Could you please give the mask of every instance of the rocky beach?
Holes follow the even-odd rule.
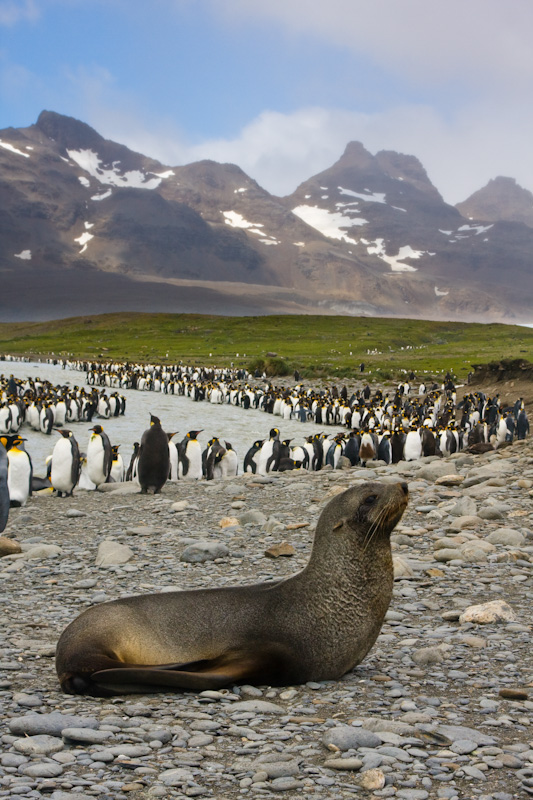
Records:
[[[3,612],[0,619],[0,798],[49,798],[63,800],[211,797],[392,797],[407,800],[470,798],[505,800],[533,795],[533,662],[531,649],[533,533],[533,444],[527,439],[481,456],[461,452],[444,459],[430,458],[388,466],[369,463],[368,468],[237,476],[220,482],[167,482],[161,495],[141,495],[133,484],[110,484],[95,492],[76,491],[71,499],[35,494],[23,508],[12,509],[0,546],[0,592]],[[391,537],[395,569],[394,596],[378,641],[364,662],[339,681],[273,688],[242,686],[226,690],[93,698],[63,695],[54,668],[55,645],[63,628],[88,605],[133,594],[274,580],[298,571],[307,561],[316,521],[325,503],[343,489],[369,479],[408,481],[410,505]]]

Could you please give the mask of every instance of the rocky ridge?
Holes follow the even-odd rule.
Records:
[[[131,484],[110,485],[104,493],[77,491],[72,499],[36,495],[25,507],[13,510],[5,534],[22,549],[0,559],[4,614],[0,622],[0,796],[69,800],[212,796],[351,797],[363,790],[374,797],[505,800],[533,794],[533,763],[531,642],[533,534],[533,444],[528,440],[480,457],[461,452],[446,459],[426,459],[387,467],[377,462],[364,469],[238,477],[216,483],[168,483],[160,496],[141,496]],[[99,699],[61,695],[52,661],[60,630],[86,606],[132,593],[278,579],[304,566],[318,515],[328,499],[348,486],[371,478],[408,480],[411,503],[392,537],[396,577],[393,600],[377,644],[362,664],[340,681],[279,688],[242,686],[219,692],[150,695]],[[271,549],[285,542],[279,557]]]

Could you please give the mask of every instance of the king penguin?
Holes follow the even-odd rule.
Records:
[[[24,505],[32,492],[31,486],[32,478],[32,464],[30,456],[24,449],[23,443],[24,439],[17,434],[2,436],[0,440],[4,446],[7,452],[8,466],[8,473],[7,484],[9,493],[10,507],[19,507]]]
[[[0,533],[4,530],[7,524],[10,504],[8,485],[8,459],[6,450],[4,444],[0,441]]]
[[[112,464],[110,474],[110,478],[112,482],[124,482],[124,475],[125,471],[123,459],[120,453],[118,452],[120,445],[112,445]]]
[[[243,471],[246,473],[251,473],[255,474],[257,472],[258,460],[259,454],[263,445],[263,440],[256,440],[246,453],[243,464]]]
[[[223,471],[224,477],[231,476],[236,476],[238,473],[238,457],[230,442],[225,441],[225,446],[226,452],[222,459]]]
[[[132,455],[130,461],[125,477],[125,482],[133,481],[137,481],[137,474],[138,458],[140,443],[138,442],[134,442]]]
[[[265,475],[271,470],[275,460],[274,450],[275,442],[279,442],[280,429],[274,428],[270,430],[269,440],[265,441],[261,448],[258,459],[258,467],[257,472],[261,475]]]
[[[92,433],[89,440],[87,451],[87,474],[91,481],[97,486],[101,484],[106,483],[109,477],[112,464],[112,452],[110,442],[101,425],[96,425],[90,429]]]
[[[179,477],[191,480],[200,480],[202,477],[202,449],[197,437],[201,430],[189,431],[181,442],[178,449],[179,459]]]
[[[139,483],[141,487],[141,493],[146,494],[150,488],[154,494],[160,493],[163,486],[168,478],[170,466],[170,460],[167,435],[162,428],[159,418],[150,414],[150,427],[143,433],[140,444],[137,470]]]
[[[56,429],[61,437],[54,446],[51,464],[51,483],[53,487],[57,492],[58,496],[72,496],[73,491],[79,480],[81,468],[80,454],[78,444],[71,431],[67,429]]]
[[[169,480],[173,481],[178,480],[178,450],[176,444],[172,440],[177,432],[167,433],[169,454]]]

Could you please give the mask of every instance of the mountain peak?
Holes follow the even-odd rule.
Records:
[[[463,216],[491,222],[499,221],[520,222],[533,228],[533,194],[518,184],[514,178],[505,176],[498,176],[487,183],[485,187],[475,192],[464,201],[455,205]]]
[[[36,127],[50,139],[55,141],[60,145],[66,148],[75,146],[85,150],[96,146],[104,142],[104,138],[95,130],[87,124],[72,117],[67,116],[51,111],[43,110],[40,114],[36,123]]]
[[[340,159],[336,162],[335,167],[350,168],[356,168],[362,170],[375,169],[375,157],[365,148],[361,142],[355,141],[350,141],[347,145],[343,154]]]

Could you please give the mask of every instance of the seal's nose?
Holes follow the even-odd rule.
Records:
[[[402,482],[401,481],[400,486],[405,495],[408,495],[408,485],[406,482]]]

